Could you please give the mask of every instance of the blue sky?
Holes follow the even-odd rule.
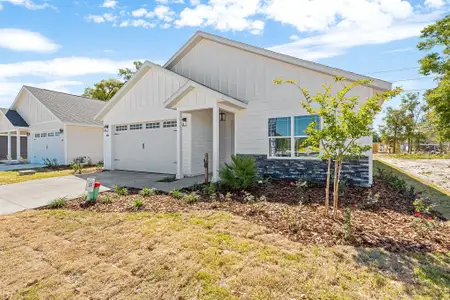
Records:
[[[390,81],[408,91],[422,91],[435,85],[432,78],[425,78],[418,74],[418,60],[424,55],[416,49],[421,28],[441,18],[450,11],[450,0],[183,0],[154,0],[150,1],[100,0],[78,1],[56,0],[0,0],[0,107],[8,107],[23,84],[25,84],[79,94],[88,86],[104,78],[115,77],[119,67],[131,66],[132,60],[148,60],[162,64],[198,30],[203,30],[253,45],[266,48],[301,58]],[[400,100],[396,99],[385,105],[397,106]],[[376,125],[380,123],[381,115],[377,118]]]

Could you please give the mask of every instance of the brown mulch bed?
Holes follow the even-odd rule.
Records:
[[[256,197],[256,202],[247,204],[244,200],[244,192],[233,193],[231,201],[219,195],[217,200],[204,199],[194,204],[189,204],[184,200],[165,195],[158,195],[144,198],[144,206],[139,210],[160,213],[174,213],[210,210],[229,212],[261,225],[265,226],[275,233],[281,234],[296,242],[328,246],[339,245],[347,245],[369,247],[381,247],[394,252],[408,251],[425,252],[431,251],[446,252],[450,251],[450,223],[439,219],[436,215],[432,221],[412,216],[414,209],[410,198],[392,189],[382,182],[376,181],[372,188],[349,187],[341,199],[341,208],[351,208],[351,238],[345,238],[345,218],[343,209],[334,217],[324,217],[324,188],[319,186],[311,186],[300,190],[290,182],[272,182],[264,184],[250,192]],[[83,199],[78,199],[68,202],[64,208],[72,210],[87,210],[101,212],[132,212],[134,199],[141,198],[137,190],[129,190],[130,196],[120,196],[110,192],[101,194],[97,202],[88,206]],[[375,204],[369,205],[366,199],[373,199],[375,194],[378,200]],[[106,197],[112,198],[112,203],[102,203]],[[263,201],[259,201],[262,194],[267,198]]]

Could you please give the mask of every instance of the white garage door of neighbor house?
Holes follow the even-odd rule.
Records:
[[[121,125],[115,126],[113,153],[114,157],[114,168],[118,170],[124,170],[160,173],[176,174],[176,120],[160,122],[152,122],[139,124]]]
[[[59,164],[64,164],[64,159],[63,155],[64,147],[63,137],[61,136],[60,132],[41,132],[39,133],[32,133],[32,139],[31,143],[29,156],[32,163],[40,164],[44,164],[44,159],[57,160]]]

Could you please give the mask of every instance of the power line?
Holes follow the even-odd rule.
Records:
[[[406,79],[404,79],[393,81],[390,82],[394,83],[408,81],[418,80],[422,80],[432,78],[432,76],[423,76],[425,77],[421,77]]]
[[[383,73],[396,72],[411,70],[420,69],[420,67],[407,67],[405,68],[396,69],[386,70],[379,71],[368,73],[366,73],[366,75],[379,74]]]

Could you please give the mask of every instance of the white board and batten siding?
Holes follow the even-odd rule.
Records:
[[[13,127],[11,123],[1,112],[0,115],[0,129],[2,129],[2,131],[8,131],[16,129]]]
[[[96,164],[103,161],[103,143],[102,136],[103,128],[99,127],[77,126],[67,125],[65,128],[65,135],[67,138],[67,155],[66,159],[68,164],[72,163],[75,158],[82,157],[87,157],[91,159],[92,163]]]
[[[170,69],[189,78],[232,97],[248,101],[248,107],[235,115],[235,149],[237,154],[268,154],[268,119],[274,117],[282,117],[309,114],[300,106],[300,101],[303,97],[298,89],[293,86],[287,84],[279,86],[274,84],[273,80],[278,77],[295,80],[314,94],[323,90],[322,85],[334,83],[334,76],[311,70],[245,51],[209,40],[203,39]],[[374,94],[373,88],[364,86],[353,89],[352,94],[358,94],[363,101]],[[371,143],[371,138],[363,138],[363,142],[367,144]]]
[[[181,78],[177,78],[159,70],[150,69],[117,103],[105,117],[103,121],[109,128],[109,132],[104,134],[105,142],[105,168],[161,173],[176,173],[176,128],[163,128],[164,121],[176,121],[177,115],[176,111],[164,107],[163,102],[179,89],[188,80]],[[190,132],[191,120],[190,115],[186,113],[187,126],[183,128],[183,170],[186,175],[191,174],[190,161]],[[160,122],[160,128],[152,129],[146,127],[146,123]],[[130,131],[130,125],[142,123],[142,129]],[[126,125],[128,129],[124,131],[115,131],[118,125]]]
[[[64,141],[64,133],[58,136],[54,134],[64,128],[64,124],[55,117],[50,111],[25,89],[20,94],[15,104],[14,109],[19,113],[29,126],[28,149],[28,158],[32,163],[41,164],[43,163],[43,159],[56,159],[59,164],[65,164]],[[40,137],[41,133],[45,133],[45,137]],[[40,134],[38,138],[36,138],[36,134]]]

